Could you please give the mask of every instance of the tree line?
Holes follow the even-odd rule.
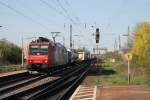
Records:
[[[0,39],[0,65],[13,64],[17,64],[21,63],[21,48],[14,44],[5,39]]]
[[[132,39],[131,44],[132,44],[131,49],[132,54],[133,52],[133,61],[132,61],[134,66],[139,67],[141,67],[146,74],[149,75],[150,75],[150,22],[144,22],[137,24],[137,25],[132,35]]]

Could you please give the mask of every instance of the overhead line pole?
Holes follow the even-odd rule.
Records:
[[[63,44],[65,47],[65,37],[61,37],[63,38]]]
[[[32,37],[24,38],[22,35],[21,40],[22,53],[21,51],[22,55],[22,60],[21,61],[23,67],[24,65],[24,54],[25,50],[24,45],[24,39],[29,39],[36,38],[38,37]]]
[[[22,67],[24,64],[24,56],[23,51],[24,53],[24,49],[23,46],[24,48],[23,39],[23,35],[21,39],[22,39]]]
[[[72,52],[72,25],[70,23],[70,51]],[[71,54],[71,59],[72,57],[72,53]],[[72,60],[71,61],[72,63]]]
[[[118,50],[117,49],[117,40],[115,38],[114,47],[114,51]]]
[[[130,27],[128,25],[128,29],[127,40],[127,44],[129,48],[129,39],[130,31]]]
[[[128,25],[128,32],[129,33],[125,34],[122,35],[127,37],[127,51],[129,51],[129,43],[130,31],[130,27]]]
[[[70,23],[70,49],[72,52],[72,25]]]
[[[121,41],[120,34],[118,38],[119,40],[119,52],[121,49]]]

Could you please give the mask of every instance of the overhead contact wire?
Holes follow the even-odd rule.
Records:
[[[19,11],[7,4],[1,1],[0,0],[0,4],[6,7],[14,12],[18,14],[31,21],[34,23],[39,25],[47,30],[48,30],[48,28],[39,22],[35,21],[33,18],[26,15]]]
[[[40,0],[41,2],[51,9],[52,9],[59,14],[67,19],[69,19],[73,24],[74,22],[74,21],[64,14],[60,11],[55,8],[47,2],[44,0]]]

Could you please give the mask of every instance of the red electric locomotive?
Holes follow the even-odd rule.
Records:
[[[32,41],[29,45],[27,60],[27,62],[29,66],[28,68],[32,71],[32,70],[39,71],[52,71],[53,69],[58,67],[59,66],[66,65],[68,62],[68,55],[67,51],[65,47],[59,43],[54,43],[50,40],[42,37],[39,37],[36,41]]]

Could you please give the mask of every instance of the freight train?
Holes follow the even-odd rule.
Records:
[[[28,69],[31,71],[48,71],[50,72],[54,70],[52,69],[55,69],[64,65],[70,64],[75,62],[77,58],[77,54],[76,56],[75,52],[72,52],[68,50],[62,45],[59,43],[55,43],[48,39],[47,38],[39,37],[38,39],[29,43],[28,50],[28,55],[26,59],[28,65]]]
[[[81,61],[90,59],[90,52],[89,51],[84,49],[81,49],[77,51],[78,55],[78,60]]]

